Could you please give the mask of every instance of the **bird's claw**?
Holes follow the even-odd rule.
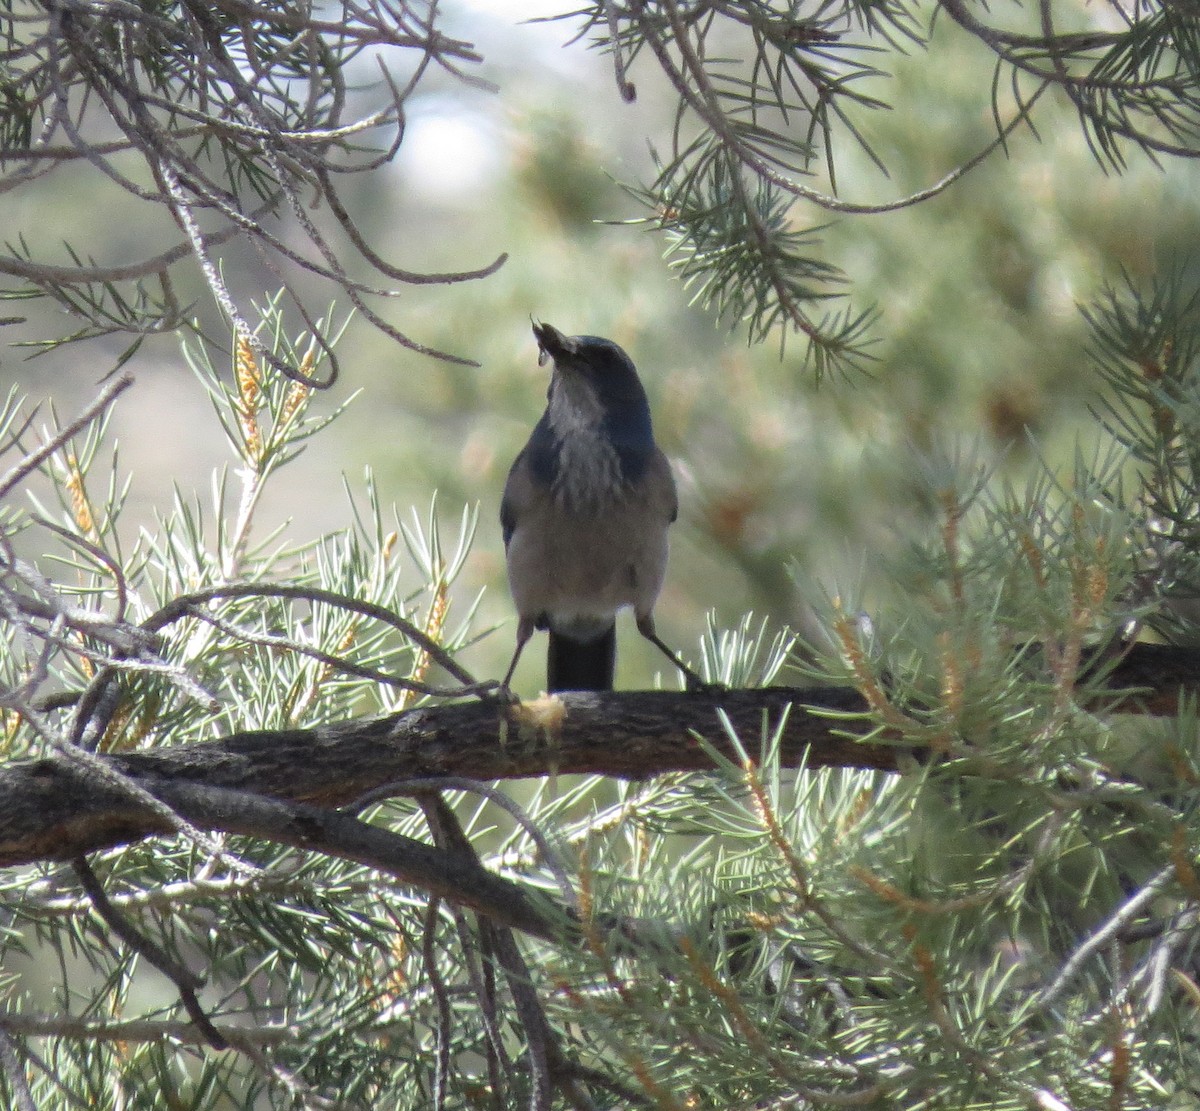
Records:
[[[507,683],[498,683],[492,691],[490,692],[497,702],[505,706],[513,706],[518,705],[523,701],[512,689]]]

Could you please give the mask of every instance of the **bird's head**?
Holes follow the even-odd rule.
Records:
[[[593,336],[567,336],[549,324],[534,322],[533,331],[539,345],[539,365],[551,360],[554,366],[551,394],[555,392],[555,382],[561,382],[567,394],[580,403],[590,394],[600,409],[606,412],[633,407],[639,408],[647,405],[646,396],[633,362],[622,348],[610,340]]]

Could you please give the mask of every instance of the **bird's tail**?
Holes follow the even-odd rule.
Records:
[[[547,665],[547,692],[579,690],[611,690],[613,686],[616,648],[615,623],[596,639],[586,642],[571,639],[552,630],[549,634]]]

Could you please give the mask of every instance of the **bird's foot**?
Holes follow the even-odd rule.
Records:
[[[689,668],[681,668],[685,678],[685,688],[688,693],[715,695],[728,689],[725,684],[717,682],[710,682],[705,680]]]
[[[488,693],[500,704],[508,707],[520,705],[523,700],[512,689],[506,682],[496,684],[494,688]]]

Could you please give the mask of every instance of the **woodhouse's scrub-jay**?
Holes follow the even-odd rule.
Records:
[[[516,648],[502,686],[507,689],[522,651],[535,629],[548,629],[547,691],[612,689],[615,660],[615,613],[632,605],[639,631],[665,653],[694,686],[703,685],[656,634],[652,611],[664,579],[668,553],[667,531],[677,514],[677,495],[668,460],[654,441],[647,398],[631,359],[615,342],[592,336],[566,336],[549,324],[533,324],[539,347],[539,364],[553,360],[547,407],[508,474],[500,510],[510,586],[519,617]]]

